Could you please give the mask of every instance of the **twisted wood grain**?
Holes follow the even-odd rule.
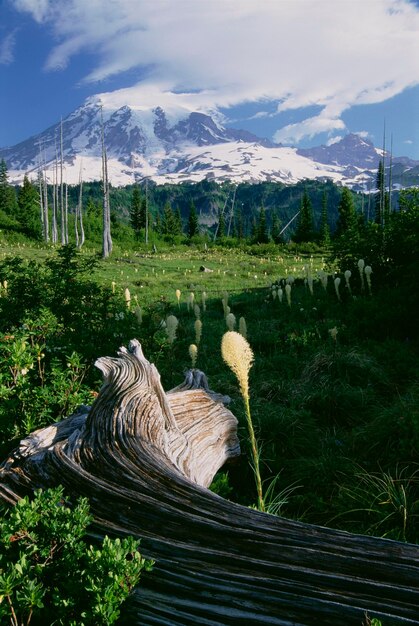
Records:
[[[59,423],[32,434],[5,460],[0,471],[0,497],[12,503],[29,490],[63,484],[68,494],[88,496],[95,519],[93,535],[134,535],[142,539],[141,552],[157,561],[153,572],[144,578],[124,607],[121,624],[190,625],[269,624],[278,625],[361,626],[365,612],[382,620],[384,626],[419,623],[419,547],[412,545],[351,534],[279,518],[237,505],[218,497],[207,489],[217,469],[240,452],[237,436],[237,419],[224,405],[229,399],[211,391],[204,375],[196,370],[188,371],[184,383],[169,393],[164,392],[157,369],[145,359],[138,342],[134,340],[114,358],[102,358],[96,361],[104,376],[104,384],[92,407],[83,407],[74,415]]]

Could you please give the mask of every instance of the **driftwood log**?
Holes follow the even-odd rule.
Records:
[[[142,539],[141,552],[156,561],[153,571],[143,579],[124,607],[121,623],[167,625],[306,625],[361,626],[367,613],[382,620],[384,626],[419,623],[419,546],[346,533],[271,516],[224,500],[207,489],[217,469],[239,452],[236,417],[225,407],[226,398],[210,391],[205,376],[197,370],[189,371],[184,384],[168,393],[164,393],[157,369],[145,359],[138,341],[132,341],[127,351],[122,348],[117,358],[101,358],[96,362],[104,376],[104,384],[91,408],[82,407],[77,414],[27,437],[5,461],[0,471],[0,496],[11,503],[34,488],[63,484],[68,494],[88,496],[95,519],[92,535],[134,535]]]

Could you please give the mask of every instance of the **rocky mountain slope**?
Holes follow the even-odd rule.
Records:
[[[374,189],[377,167],[383,152],[358,135],[350,134],[332,145],[306,149],[298,149],[274,144],[267,139],[262,139],[246,131],[228,128],[209,115],[180,108],[164,110],[160,107],[150,108],[139,105],[114,106],[103,95],[88,98],[84,104],[62,121],[62,145],[65,181],[77,184],[81,169],[84,181],[101,179],[101,147],[103,130],[108,157],[109,178],[114,186],[129,184],[149,178],[157,183],[197,182],[204,179],[219,181],[248,182],[274,181],[292,184],[305,179],[329,180],[360,190]],[[48,181],[53,183],[56,166],[61,154],[61,124],[57,123],[38,135],[11,147],[0,149],[0,158],[5,158],[12,182],[20,182],[26,172],[33,179],[40,167],[46,168]],[[419,163],[404,157],[393,158],[393,183],[397,187],[419,182]]]

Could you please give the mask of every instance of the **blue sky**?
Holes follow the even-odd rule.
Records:
[[[410,0],[245,0],[0,0],[0,146],[12,145],[42,131],[73,111],[90,95],[119,90],[118,101],[146,101],[152,106],[185,103],[190,110],[219,111],[226,125],[243,128],[283,143],[305,147],[335,141],[348,132],[358,132],[381,146],[385,119],[388,139],[393,135],[393,153],[419,159],[419,3]]]

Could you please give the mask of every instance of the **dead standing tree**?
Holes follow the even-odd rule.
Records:
[[[419,624],[419,546],[341,532],[275,517],[224,500],[206,489],[217,469],[239,453],[236,418],[223,404],[227,399],[210,391],[204,375],[196,369],[188,372],[184,384],[165,394],[157,370],[144,358],[138,341],[132,341],[127,351],[122,348],[117,358],[100,358],[96,364],[104,375],[104,384],[91,409],[83,406],[77,414],[27,437],[4,463],[0,472],[0,497],[12,503],[29,490],[61,484],[75,497],[81,495],[88,497],[95,517],[94,536],[132,534],[142,539],[141,552],[157,560],[153,572],[143,580],[123,609],[122,624],[201,625],[208,626],[238,624],[294,626],[360,626],[366,612],[390,625]]]

